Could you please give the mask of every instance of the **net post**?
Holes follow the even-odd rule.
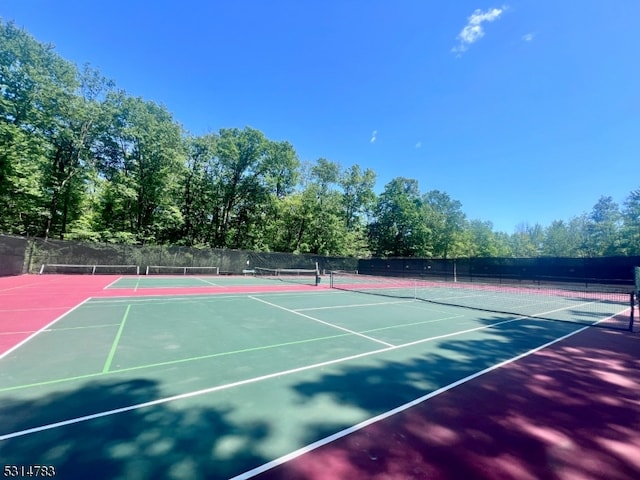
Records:
[[[44,271],[45,267],[46,264],[42,264],[41,268],[40,269],[39,274],[42,275]]]
[[[633,333],[634,325],[634,315],[636,299],[636,295],[635,292],[631,292],[630,295],[630,310],[629,331]]]

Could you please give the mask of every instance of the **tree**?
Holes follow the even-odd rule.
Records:
[[[542,254],[557,257],[579,257],[584,255],[584,238],[583,223],[580,218],[575,218],[567,222],[560,220],[555,220],[544,230],[544,240],[542,244]]]
[[[216,182],[216,146],[218,137],[215,133],[198,137],[189,137],[185,139],[185,172],[181,180],[182,193],[181,197],[182,201],[181,212],[184,219],[183,230],[177,242],[189,245],[202,245],[206,243],[208,236],[206,227],[209,223],[209,216],[214,207],[212,201],[216,194],[212,190]]]
[[[510,246],[513,256],[518,257],[534,257],[539,256],[542,251],[542,247],[544,239],[544,229],[539,223],[532,226],[526,223],[522,223],[516,227],[516,232],[510,236]]]
[[[283,141],[278,142],[274,141],[269,141],[267,147],[267,155],[265,159],[266,165],[266,182],[270,192],[276,199],[281,200],[293,192],[299,177],[299,171],[300,163],[295,150],[289,142]]]
[[[622,244],[626,255],[640,255],[640,189],[631,192],[624,203],[624,208],[622,214],[622,219],[623,223],[621,233]]]
[[[427,243],[427,236],[429,232],[424,222],[418,184],[416,180],[399,177],[389,182],[380,196],[375,209],[375,219],[370,228],[370,238],[373,254],[379,256],[430,256],[431,252]]]
[[[152,102],[128,96],[125,92],[115,92],[109,94],[105,103],[106,121],[104,128],[96,142],[95,152],[101,173],[108,182],[103,191],[100,216],[106,239],[120,232],[132,234],[139,243],[152,242],[165,238],[181,228],[183,220],[177,199],[180,194],[180,179],[184,172],[182,131],[165,108]]]
[[[621,219],[622,219],[617,203],[610,197],[602,196],[594,206],[589,217],[589,222],[587,226],[588,231],[587,248],[590,256],[616,255],[621,253],[620,236]]]
[[[461,253],[459,248],[456,250],[456,241],[460,239],[465,223],[465,216],[461,209],[462,205],[459,201],[451,199],[449,195],[443,192],[436,190],[432,190],[423,195],[422,199],[422,203],[424,211],[425,221],[430,231],[430,243],[432,246],[434,256],[443,258],[447,258],[452,252],[456,256]]]
[[[68,225],[82,214],[80,207],[85,200],[87,179],[96,171],[92,148],[100,130],[99,121],[102,114],[102,106],[100,102],[112,88],[112,82],[102,77],[96,70],[86,67],[79,77],[79,91],[77,95],[67,95],[65,107],[56,121],[51,123],[48,136],[52,147],[51,161],[47,162],[46,188],[50,192],[49,211],[44,233],[45,239],[51,233],[58,233],[62,240],[67,231]]]
[[[329,255],[338,253],[344,250],[346,238],[346,230],[342,214],[342,198],[337,186],[341,176],[341,165],[321,157],[314,164],[310,165],[309,172],[304,185],[301,197],[301,211],[299,227],[299,238],[298,245],[295,251]]]
[[[508,236],[503,233],[498,233],[494,232],[492,223],[488,221],[472,220],[468,224],[464,234],[468,235],[469,239],[465,247],[466,251],[463,249],[462,255],[473,257],[507,257],[511,256],[511,251],[508,244]]]
[[[362,171],[359,165],[355,165],[345,170],[340,179],[340,184],[343,190],[343,205],[346,228],[349,230],[359,227],[370,215],[375,202],[375,196],[374,189],[376,176],[374,171],[370,169]]]
[[[17,233],[46,234],[51,218],[52,206],[59,194],[57,178],[65,176],[63,158],[66,152],[58,146],[66,135],[60,127],[71,120],[69,109],[74,99],[74,93],[78,85],[75,66],[58,56],[51,46],[38,43],[28,34],[11,23],[5,24],[0,21],[0,154],[0,215],[4,229]]]

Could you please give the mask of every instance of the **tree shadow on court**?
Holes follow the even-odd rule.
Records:
[[[152,479],[167,478],[206,479],[228,478],[238,473],[240,468],[259,465],[267,461],[259,455],[257,446],[268,437],[270,428],[266,423],[255,422],[244,424],[229,419],[234,410],[197,406],[179,409],[169,403],[165,403],[71,424],[0,441],[0,457],[6,465],[53,465],[57,471],[56,478],[111,479]],[[48,424],[61,419],[73,419],[95,412],[104,412],[114,408],[139,404],[162,397],[157,382],[141,379],[126,381],[94,381],[74,390],[57,392],[34,399],[3,397],[0,412],[0,423],[3,433],[22,431],[29,428]]]
[[[612,330],[590,329],[561,343],[458,386],[416,406],[264,473],[260,478],[291,479],[523,478],[640,478],[640,460],[636,454],[640,443],[640,381],[636,380],[640,362],[640,336]],[[284,433],[266,420],[240,421],[236,405],[212,408],[202,400],[163,403],[0,441],[0,456],[7,465],[55,465],[59,478],[129,479],[168,478],[206,479],[227,478],[271,460],[261,453]],[[411,347],[412,355],[400,354],[404,349],[312,370],[316,380],[298,381],[284,375],[281,383],[295,393],[295,400],[310,413],[295,430],[301,437],[294,440],[302,447],[353,425],[337,412],[345,408],[373,417],[561,336],[577,327],[559,322],[517,321],[485,329],[483,335],[456,336]],[[125,381],[91,381],[78,388],[30,398],[19,394],[4,394],[0,400],[0,422],[2,432],[16,432],[51,423],[151,401],[164,396],[161,384],[144,378]],[[505,318],[487,317],[483,321],[487,326]],[[324,408],[320,414],[310,411],[318,404]]]
[[[264,474],[261,479],[369,478],[373,479],[442,478],[496,479],[501,478],[558,478],[631,479],[640,478],[640,381],[637,374],[640,364],[640,337],[629,332],[598,329],[589,329],[564,341],[457,386],[411,408],[342,438]],[[297,383],[294,388],[301,403],[313,402],[318,397],[331,398],[337,409],[344,405],[365,410],[373,416],[425,395],[429,392],[568,333],[567,327],[554,322],[513,322],[487,329],[491,334],[482,339],[447,339],[438,341],[438,350],[425,348],[423,352],[403,361],[373,360],[367,365],[347,366],[325,373],[318,381]],[[326,421],[306,424],[307,439],[310,443],[337,431],[326,428]],[[498,318],[485,318],[485,324],[495,323]]]

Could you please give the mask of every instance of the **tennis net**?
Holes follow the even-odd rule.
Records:
[[[277,268],[272,268],[254,267],[254,274],[256,278],[261,278],[280,281],[288,283],[292,283],[317,286],[320,278],[318,269]]]
[[[193,275],[197,276],[214,275],[219,275],[219,267],[203,266],[159,266],[146,266],[145,275]]]
[[[139,266],[135,265],[92,265],[70,264],[42,264],[39,273],[42,274],[66,274],[89,275],[139,275]]]
[[[367,294],[398,298],[419,300],[439,305],[460,307],[487,312],[592,325],[615,316],[605,325],[613,328],[632,329],[630,308],[633,302],[631,292],[624,288],[599,286],[597,290],[582,286],[564,285],[516,285],[440,282],[421,279],[403,278],[363,275],[338,272],[331,272],[330,286],[336,289]]]

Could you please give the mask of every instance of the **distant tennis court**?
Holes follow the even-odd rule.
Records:
[[[612,332],[627,332],[630,319],[629,293],[507,288],[476,285],[443,285],[342,274],[290,282],[276,274],[263,278],[253,274],[244,276],[174,275],[148,276],[25,276],[1,280],[0,293],[4,305],[0,336],[12,339],[0,357],[0,454],[11,465],[52,465],[60,478],[247,478],[275,473],[285,464],[401,413],[471,381],[479,382],[483,376],[595,325]]]

